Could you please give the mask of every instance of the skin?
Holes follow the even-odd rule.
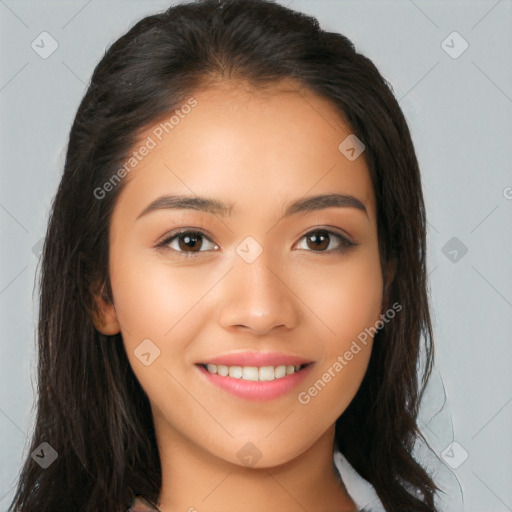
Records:
[[[161,511],[239,511],[241,503],[246,512],[266,510],[331,512],[356,511],[355,505],[332,468],[335,421],[349,405],[363,379],[371,353],[372,339],[306,406],[298,402],[298,393],[314,385],[365,328],[375,325],[382,312],[383,279],[379,260],[375,197],[364,157],[350,162],[337,147],[351,132],[328,101],[285,81],[266,90],[230,83],[193,94],[198,104],[126,177],[112,216],[110,230],[110,273],[114,305],[98,301],[102,310],[94,325],[105,334],[121,333],[130,363],[151,404],[162,466]],[[287,395],[264,402],[249,401],[228,393],[202,378],[195,364],[216,355],[245,350],[286,352],[315,362],[307,379]],[[148,204],[163,194],[210,196],[235,205],[231,217],[197,211],[161,209],[136,219]],[[335,192],[353,196],[365,203],[367,214],[352,207],[331,207],[282,219],[285,204],[304,196]],[[178,227],[207,231],[190,259],[174,251],[187,251],[176,237],[167,250],[158,252],[154,246]],[[359,245],[339,253],[330,250],[340,246],[335,234],[324,252],[304,236],[320,226],[342,234]],[[261,245],[262,254],[250,264],[237,254],[236,247],[249,235]],[[133,352],[148,337],[161,352],[151,365],[145,367]],[[247,467],[236,454],[248,441],[257,447],[262,456],[254,466]],[[153,126],[141,134],[140,141],[152,134]]]

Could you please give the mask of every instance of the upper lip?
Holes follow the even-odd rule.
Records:
[[[213,364],[231,366],[253,367],[291,365],[301,365],[313,362],[303,357],[277,352],[261,352],[248,351],[244,352],[229,353],[209,358],[197,364]]]

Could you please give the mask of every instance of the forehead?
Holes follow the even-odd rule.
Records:
[[[150,148],[127,175],[119,201],[129,201],[133,209],[141,210],[156,197],[165,193],[213,196],[236,205],[233,215],[247,204],[254,208],[255,199],[266,209],[306,194],[335,192],[353,195],[366,203],[369,216],[375,211],[373,190],[368,170],[363,155],[351,162],[339,148],[340,144],[351,135],[351,131],[331,102],[290,82],[282,82],[272,87],[256,88],[241,84],[233,84],[196,91],[172,112],[167,113],[141,132],[133,148],[135,152],[144,147]]]

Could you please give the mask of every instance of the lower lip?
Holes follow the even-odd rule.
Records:
[[[281,378],[270,381],[250,381],[229,377],[225,377],[211,373],[201,365],[196,365],[199,371],[212,383],[224,390],[235,395],[245,399],[259,401],[267,401],[287,394],[301,382],[309,373],[313,365],[311,362],[310,364],[299,371]]]

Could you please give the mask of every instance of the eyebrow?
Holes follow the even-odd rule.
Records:
[[[154,200],[138,215],[137,220],[151,212],[164,209],[191,209],[206,212],[224,217],[233,215],[235,205],[232,203],[225,203],[216,199],[198,196],[168,195],[164,195]],[[337,194],[333,193],[306,197],[299,199],[287,205],[282,218],[288,217],[300,213],[313,211],[331,207],[345,207],[358,209],[368,215],[366,207],[362,201],[350,195]]]

